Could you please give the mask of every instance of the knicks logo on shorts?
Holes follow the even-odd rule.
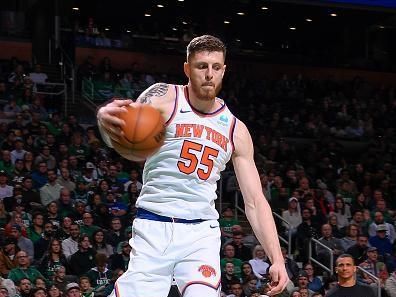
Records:
[[[216,276],[216,270],[212,267],[208,265],[201,265],[198,270],[200,272],[201,272],[204,277],[208,278],[212,276]]]

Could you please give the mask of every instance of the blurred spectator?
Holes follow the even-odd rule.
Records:
[[[58,202],[59,215],[62,217],[73,217],[73,219],[75,214],[75,210],[73,207],[73,203],[70,192],[65,188],[61,188],[60,192],[60,196],[57,202]]]
[[[387,269],[385,263],[379,261],[378,256],[378,252],[376,247],[369,247],[367,251],[367,259],[360,264],[359,266],[363,268],[373,275],[382,279],[383,278],[383,274],[388,274]],[[363,282],[367,284],[374,284],[375,286],[375,280],[373,279],[367,274],[363,272],[362,274],[361,272],[362,280]]]
[[[81,291],[79,285],[76,283],[68,283],[65,289],[66,295],[66,297],[80,297],[81,295]]]
[[[67,259],[70,259],[71,256],[78,251],[79,247],[78,248],[79,244],[78,242],[80,235],[80,230],[79,225],[75,223],[71,223],[69,230],[70,234],[70,236],[62,241],[62,250]]]
[[[125,234],[122,230],[123,227],[120,218],[114,217],[111,221],[110,230],[107,232],[106,237],[106,241],[114,248],[116,248],[119,243],[126,240]]]
[[[97,253],[95,256],[95,267],[91,268],[86,274],[89,278],[92,286],[94,288],[95,294],[100,295],[101,295],[106,286],[109,284],[111,279],[113,275],[113,271],[109,270],[107,266],[107,257],[105,254]]]
[[[243,261],[247,261],[251,258],[252,254],[251,249],[243,244],[243,233],[239,231],[233,231],[232,234],[232,241],[229,242],[229,244],[233,245],[233,246],[235,250],[235,257],[242,260]]]
[[[234,246],[230,244],[226,244],[223,248],[223,257],[222,257],[220,262],[221,266],[221,270],[224,271],[226,263],[230,262],[234,264],[234,272],[236,277],[240,278],[241,276],[241,272],[242,260],[235,257],[235,250]]]
[[[234,225],[239,225],[239,224],[238,220],[234,218],[234,214],[232,209],[230,208],[226,208],[223,212],[220,220],[219,221],[221,232],[221,237],[225,239],[225,240],[233,238],[232,237],[232,232],[231,227]]]
[[[289,200],[288,205],[288,209],[282,212],[282,217],[284,220],[288,222],[288,224],[284,222],[282,222],[283,227],[286,229],[286,234],[291,233],[294,238],[297,231],[297,227],[302,223],[302,219],[298,203],[298,199],[294,197],[290,197]]]
[[[341,243],[344,251],[348,250],[348,249],[356,244],[358,239],[359,230],[357,225],[355,224],[349,224],[346,229],[346,236],[342,238],[341,239]],[[355,260],[356,262],[356,257]]]
[[[371,246],[377,248],[378,254],[383,256],[390,255],[392,254],[393,248],[392,244],[389,238],[387,237],[386,233],[388,229],[386,225],[384,224],[378,224],[376,230],[376,235],[369,238],[369,242]]]
[[[381,228],[386,228],[385,233],[386,231],[386,235],[391,242],[392,243],[395,241],[396,237],[396,233],[393,225],[389,223],[388,223],[384,220],[384,216],[382,212],[377,210],[374,214],[374,221],[369,225],[368,232],[370,237],[377,236],[378,226],[381,225]]]
[[[43,256],[50,246],[53,234],[54,234],[53,226],[51,222],[48,221],[44,223],[42,236],[34,243],[35,256],[34,257],[35,261],[37,261],[41,260]]]
[[[8,175],[5,171],[1,170],[0,173],[0,199],[2,200],[7,197],[12,197],[13,195],[13,188],[12,186],[8,184]]]
[[[230,296],[241,297],[248,297],[244,294],[242,284],[238,281],[239,282],[235,282],[231,283],[230,288],[231,286],[231,293],[234,294]]]
[[[301,270],[298,276],[297,283],[297,287],[302,297],[306,294],[305,296],[307,297],[312,295],[315,292],[308,288],[309,282],[307,271]]]
[[[53,201],[48,204],[46,208],[45,220],[51,223],[54,227],[54,228],[59,229],[61,225],[61,218],[58,212],[58,205],[56,201]]]
[[[110,257],[110,264],[111,262],[110,269],[114,271],[118,269],[122,269],[120,270],[126,271],[128,267],[130,257],[131,247],[127,241],[123,241],[121,244],[122,249],[120,253],[116,253],[111,256]]]
[[[52,284],[51,284],[48,289],[48,296],[51,297],[62,297],[62,293],[58,287],[56,285]]]
[[[93,267],[95,266],[95,261],[94,261],[96,253],[91,247],[91,243],[89,237],[83,234],[78,238],[78,251],[71,255],[69,263],[71,273],[74,275],[81,276],[89,271]]]
[[[34,67],[34,71],[29,74],[30,79],[31,79],[34,84],[43,84],[47,82],[48,80],[48,76],[46,73],[42,72],[42,68],[40,64],[36,64]]]
[[[114,248],[110,245],[106,243],[104,230],[100,229],[98,229],[94,231],[92,235],[92,246],[94,250],[98,253],[104,254],[108,257],[109,257],[114,254],[113,249]]]
[[[357,265],[361,263],[366,259],[368,246],[368,237],[364,234],[359,234],[356,244],[347,249],[347,253],[353,256]]]
[[[396,297],[396,272],[392,272],[390,276],[385,282],[385,286],[384,287],[386,292],[388,296],[389,297]]]
[[[33,188],[33,181],[31,177],[29,176],[25,176],[22,183],[22,199],[26,204],[26,211],[30,211],[34,208],[38,206],[41,206],[41,203],[39,194],[36,189]]]
[[[33,153],[29,151],[27,151],[24,156],[24,160],[23,158],[24,164],[24,168],[25,176],[30,175],[33,171],[34,168]],[[32,139],[32,137],[28,137],[26,140],[27,144],[29,139]],[[31,148],[32,150],[32,147]]]
[[[52,283],[58,287],[62,292],[66,292],[66,288],[68,283],[69,283],[74,280],[71,280],[66,277],[66,269],[64,266],[60,266],[55,270],[54,274],[55,273],[53,278]]]
[[[94,293],[94,288],[92,287],[90,278],[86,276],[83,276],[79,278],[79,285],[81,293],[81,296],[86,297],[92,297],[96,295],[97,295],[95,291]]]
[[[61,220],[61,223],[56,232],[55,237],[56,238],[60,239],[62,241],[69,237],[70,235],[70,228],[72,224],[73,223],[71,218],[66,216]]]
[[[80,164],[85,164],[89,155],[89,151],[87,146],[83,144],[83,140],[81,131],[78,130],[73,132],[71,139],[71,143],[68,150],[69,154],[76,157],[78,160]]]
[[[90,238],[92,241],[93,235],[96,231],[100,229],[99,227],[93,224],[93,215],[89,212],[84,212],[82,216],[82,224],[80,227],[80,233],[83,234],[87,234]]]
[[[42,146],[40,154],[36,157],[34,162],[35,166],[39,165],[39,164],[44,162],[47,166],[48,170],[55,170],[56,164],[56,160],[54,156],[52,155],[51,154],[50,147],[46,144]]]
[[[322,282],[319,277],[318,278],[315,274],[314,268],[312,264],[305,264],[304,267],[304,271],[306,272],[308,280],[308,289],[314,292],[320,292],[322,288],[323,285]]]
[[[328,222],[327,222],[330,226],[331,227],[333,236],[337,238],[343,238],[345,235],[345,228],[340,229],[339,226],[337,216],[334,214],[330,214],[328,218]]]
[[[21,159],[19,160],[23,160],[24,156],[27,151],[26,152],[23,148],[24,143],[22,138],[20,137],[16,137],[14,141],[14,149],[10,152],[11,156],[11,162],[15,165],[16,160]]]
[[[57,239],[51,239],[46,252],[39,262],[39,269],[42,274],[49,280],[53,280],[55,276],[56,271],[61,267],[65,267],[68,265],[67,260],[65,256],[62,251],[62,247],[61,242]]]
[[[255,293],[257,293],[258,287],[258,280],[256,276],[250,276],[242,283],[243,289],[243,291],[246,296],[250,296],[250,297]]]
[[[84,62],[84,63],[79,66],[78,69],[77,76],[78,74],[78,81],[81,81],[83,77],[84,78],[92,78],[96,73],[96,66],[92,63],[94,62],[94,58],[92,56],[88,56]]]
[[[31,177],[32,177],[34,189],[38,190],[44,186],[48,181],[47,166],[46,162],[40,162],[35,166],[35,170],[32,173]]]
[[[10,219],[10,215],[5,208],[3,201],[0,200],[0,228],[4,228],[7,223]]]
[[[251,265],[253,270],[254,275],[256,276],[258,280],[263,281],[267,279],[268,274],[268,270],[270,266],[267,262],[267,257],[265,253],[264,249],[261,245],[257,245],[253,250],[252,255],[252,259],[248,261]]]
[[[40,212],[35,212],[32,217],[32,225],[27,228],[27,233],[28,237],[33,243],[33,244],[37,242],[42,237],[44,230],[44,215]]]
[[[319,240],[322,244],[326,246],[332,250],[333,258],[333,262],[340,255],[344,252],[341,241],[340,239],[333,237],[332,232],[331,226],[328,224],[324,224],[321,229],[322,233],[322,236]],[[320,259],[321,263],[325,263],[325,265],[329,265],[330,263],[330,256],[329,251],[320,245],[317,245],[316,247],[318,258]]]
[[[16,137],[15,132],[9,130],[6,132],[6,136],[1,143],[1,149],[3,150],[1,163],[0,164],[1,165],[0,169],[9,172],[13,171],[8,167],[12,166],[10,151],[13,150],[14,146],[14,142]]]
[[[17,114],[21,113],[22,111],[21,107],[17,105],[17,102],[16,98],[12,97],[8,100],[10,101],[3,107],[3,110],[5,117],[12,119],[14,119],[15,118]]]
[[[17,292],[18,292],[16,296],[21,297],[31,297],[32,285],[32,284],[31,280],[27,277],[22,277],[17,281],[15,282],[17,290]]]
[[[20,225],[16,224],[15,224],[11,226],[11,236],[17,240],[18,247],[19,247],[21,251],[25,251],[28,254],[29,258],[29,262],[33,260],[34,258],[34,247],[33,242],[29,239],[23,236],[22,235],[22,230]]]
[[[21,213],[13,212],[12,214],[11,212],[11,217],[4,229],[4,235],[8,237],[13,237],[13,229],[18,227],[19,225],[21,232],[22,236],[27,237],[27,234],[26,227],[23,221]]]
[[[112,291],[114,288],[116,280],[124,273],[124,270],[120,269],[116,269],[113,274],[113,276],[109,283],[103,291],[102,294],[105,296],[109,296]]]
[[[300,259],[302,261],[307,261],[308,255],[308,251],[307,249],[310,238],[313,238],[318,239],[319,237],[318,227],[319,227],[315,222],[311,220],[312,214],[312,210],[306,208],[302,210],[302,218],[303,222],[297,227],[297,245],[299,249]]]
[[[24,278],[28,277],[31,283],[35,282],[36,278],[40,277],[44,279],[45,279],[40,272],[36,269],[32,267],[30,267],[30,261],[28,256],[26,252],[22,250],[16,254],[16,256],[18,265],[17,268],[14,268],[10,270],[8,277],[10,279],[15,283],[16,283]]]
[[[7,278],[10,270],[17,267],[18,263],[16,258],[16,254],[19,250],[19,247],[17,245],[17,241],[13,238],[6,238],[0,250],[0,269],[1,277],[6,278]]]
[[[345,203],[344,199],[340,196],[337,196],[335,200],[334,211],[333,213],[337,216],[338,227],[341,229],[346,227],[349,223],[350,217],[351,219],[351,214],[349,205]]]
[[[31,297],[45,297],[47,296],[47,292],[46,288],[38,287],[37,286],[35,287],[31,290]]]
[[[234,271],[234,264],[231,262],[227,262],[223,271],[222,270],[221,281],[221,285],[222,291],[226,293],[227,294],[231,294],[231,284],[237,282],[239,282],[239,279],[235,276]]]

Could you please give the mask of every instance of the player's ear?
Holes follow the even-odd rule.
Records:
[[[183,69],[184,67],[184,72],[187,77],[190,78],[190,64],[188,62],[184,62]]]
[[[226,67],[226,65],[223,66],[222,78],[223,78],[225,73]]]

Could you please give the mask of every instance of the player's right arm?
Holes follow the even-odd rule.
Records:
[[[99,108],[97,115],[98,128],[104,141],[108,146],[113,148],[120,154],[125,157],[126,157],[129,151],[116,144],[121,142],[120,139],[124,136],[121,127],[126,123],[118,117],[119,114],[126,111],[123,107],[130,105],[133,107],[142,104],[149,104],[158,109],[166,121],[172,114],[176,94],[174,86],[166,83],[156,83],[148,88],[139,96],[135,102],[129,99],[116,99],[107,104],[106,104]]]

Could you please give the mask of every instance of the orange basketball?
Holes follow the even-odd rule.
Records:
[[[122,129],[124,134],[124,139],[120,144],[124,149],[128,149],[128,155],[132,155],[130,159],[144,159],[156,152],[163,143],[165,134],[165,127],[163,118],[159,111],[153,107],[147,104],[136,107],[128,106],[124,107],[127,111],[120,114],[118,117],[125,121],[125,125]]]

